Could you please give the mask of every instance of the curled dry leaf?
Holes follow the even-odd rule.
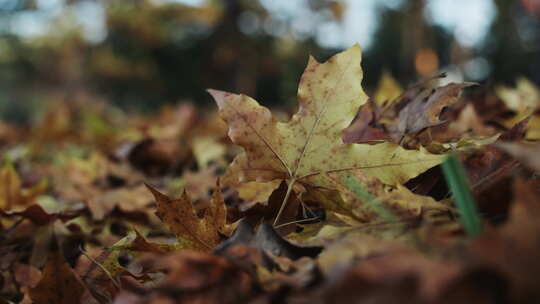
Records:
[[[402,183],[443,161],[443,156],[430,154],[423,150],[417,151],[408,151],[393,143],[384,143],[376,145],[346,144],[341,140],[342,131],[349,126],[359,107],[368,100],[361,86],[362,76],[360,47],[356,45],[351,48],[331,58],[325,63],[319,63],[311,57],[301,79],[298,91],[299,111],[286,123],[278,121],[267,108],[261,106],[251,97],[214,90],[209,90],[219,107],[221,116],[229,125],[229,136],[233,142],[243,147],[246,153],[238,156],[230,167],[238,182],[256,181],[261,182],[273,182],[277,189],[276,180],[287,180],[289,195],[297,182],[305,187],[332,187],[332,183],[325,178],[323,173],[347,173],[351,171],[359,170],[376,177],[388,184]]]
[[[452,83],[445,86],[434,89],[425,89],[421,91],[400,110],[399,115],[399,119],[389,126],[390,130],[400,136],[407,134],[415,133],[423,130],[426,128],[438,125],[444,122],[439,119],[442,110],[458,101],[461,93],[464,88],[474,85],[474,83]]]

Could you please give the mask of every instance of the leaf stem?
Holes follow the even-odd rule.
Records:
[[[293,188],[293,186],[296,181],[296,179],[294,178],[289,182],[286,194],[279,210],[273,224],[274,228],[276,226],[278,222],[280,217],[284,210],[291,193]]]
[[[319,218],[320,217],[316,216],[312,218],[308,218],[294,221],[282,224],[275,226],[274,225],[274,229],[276,229],[287,226],[293,224],[301,223],[306,222],[313,221],[319,219]]]

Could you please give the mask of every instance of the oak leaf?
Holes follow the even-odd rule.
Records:
[[[296,183],[302,185],[299,189],[310,187],[332,187],[332,183],[327,180],[323,173],[339,174],[359,170],[378,178],[384,183],[393,185],[402,183],[443,161],[443,156],[430,154],[423,150],[417,151],[406,150],[393,143],[383,143],[375,145],[345,144],[342,139],[342,131],[349,126],[360,106],[366,103],[367,97],[361,86],[363,74],[360,66],[361,56],[360,46],[356,45],[351,48],[331,58],[325,63],[319,63],[311,56],[300,82],[298,91],[299,111],[287,122],[280,122],[272,116],[270,111],[248,96],[235,94],[214,90],[208,90],[217,103],[221,116],[229,125],[229,136],[233,142],[243,147],[246,152],[237,157],[230,167],[239,182],[257,181],[266,182],[287,179],[290,193]]]

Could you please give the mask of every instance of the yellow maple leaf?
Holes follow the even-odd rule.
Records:
[[[310,187],[321,187],[332,188],[332,182],[328,181],[324,173],[345,174],[351,171],[359,170],[376,177],[386,184],[395,185],[405,182],[441,162],[444,156],[430,154],[423,150],[418,151],[406,150],[396,144],[387,142],[375,145],[353,144],[344,144],[342,140],[342,131],[349,126],[360,106],[366,103],[367,97],[361,86],[363,74],[360,64],[361,58],[360,46],[356,45],[351,48],[330,58],[326,63],[319,63],[311,56],[300,81],[298,91],[299,111],[287,122],[280,122],[272,116],[271,112],[248,96],[213,90],[208,90],[217,103],[221,116],[229,126],[229,136],[233,142],[243,147],[246,153],[239,155],[229,168],[240,182],[254,181],[263,182],[273,182],[277,188],[276,180],[287,180],[288,190],[284,202],[286,202],[292,190],[301,191]]]

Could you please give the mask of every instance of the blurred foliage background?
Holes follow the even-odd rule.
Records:
[[[358,41],[364,48],[364,85],[369,92],[373,89],[384,71],[389,71],[403,86],[442,71],[447,71],[449,81],[469,80],[488,84],[499,83],[512,84],[520,75],[540,84],[540,0],[244,0],[0,0],[0,115],[4,121],[27,121],[50,101],[92,102],[103,101],[139,111],[158,110],[162,104],[188,101],[202,105],[209,105],[210,99],[205,90],[213,88],[248,94],[269,106],[294,103],[298,80],[310,53],[320,61]]]

